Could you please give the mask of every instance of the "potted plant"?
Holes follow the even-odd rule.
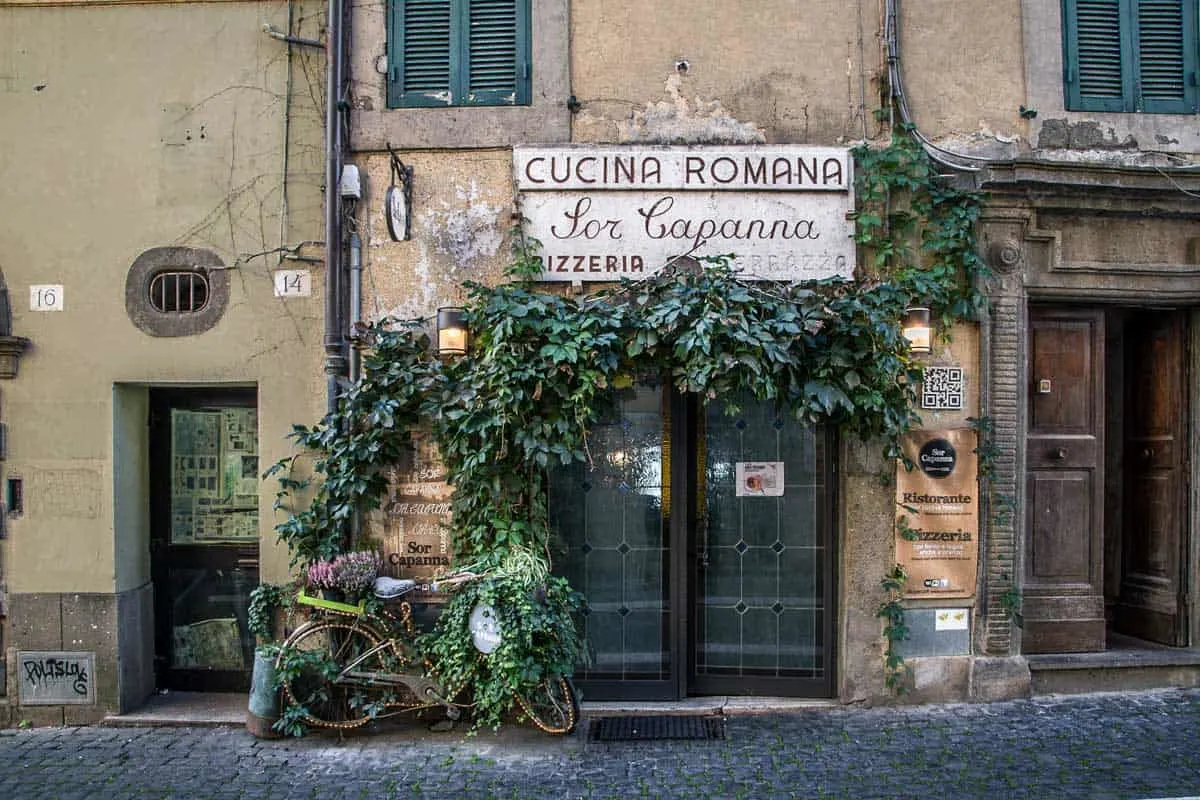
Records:
[[[248,609],[248,627],[256,642],[246,725],[249,732],[259,738],[277,738],[279,734],[272,727],[279,716],[280,710],[279,696],[275,684],[275,661],[279,645],[275,644],[276,613],[286,597],[286,587],[262,582],[251,591]]]
[[[319,559],[310,563],[306,569],[306,581],[308,589],[320,591],[326,600],[355,604],[369,592],[382,567],[382,558],[377,551],[357,551],[338,555],[330,560]]]

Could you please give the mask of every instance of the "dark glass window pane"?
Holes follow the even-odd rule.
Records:
[[[821,573],[826,555],[821,506],[825,468],[820,429],[778,414],[772,404],[758,402],[747,396],[738,401],[743,411],[730,417],[721,402],[710,403],[705,414],[702,495],[708,526],[698,534],[703,570],[703,594],[696,599],[700,634],[695,644],[696,673],[727,676],[822,677],[823,629],[815,621],[825,606]],[[756,465],[775,476],[782,469],[781,482],[765,492],[739,486],[738,475],[753,474]]]
[[[560,547],[557,567],[587,599],[587,609],[580,622],[593,662],[576,673],[583,679],[663,680],[669,676],[666,531],[662,504],[669,491],[664,481],[663,449],[664,429],[661,389],[640,386],[617,392],[614,414],[590,433],[589,446],[595,469],[578,463],[552,472],[550,486],[550,521]]]

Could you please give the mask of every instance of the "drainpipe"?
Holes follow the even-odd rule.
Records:
[[[329,0],[327,26],[327,76],[325,138],[326,142],[325,207],[325,324],[324,331],[325,371],[327,384],[327,411],[336,411],[340,380],[347,373],[342,306],[342,236],[340,180],[343,163],[343,127],[344,45],[345,35],[343,0]]]
[[[349,310],[349,330],[351,341],[358,335],[358,327],[362,317],[362,242],[358,233],[352,231],[350,235]],[[358,379],[360,372],[360,353],[356,347],[350,347],[349,378],[352,383]]]

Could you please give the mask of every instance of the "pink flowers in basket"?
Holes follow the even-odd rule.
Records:
[[[336,556],[331,560],[318,560],[309,564],[306,573],[308,587],[315,589],[330,590],[339,590],[350,596],[356,596],[365,592],[372,586],[382,567],[382,559],[378,552],[372,551],[357,551]]]

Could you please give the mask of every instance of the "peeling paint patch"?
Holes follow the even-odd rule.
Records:
[[[645,109],[634,111],[630,119],[620,127],[619,136],[621,141],[627,143],[682,144],[702,143],[750,144],[766,142],[763,129],[753,123],[740,121],[732,117],[718,100],[705,101],[697,96],[691,104],[680,92],[682,78],[678,73],[667,78],[665,88],[668,99],[653,103],[647,103]]]
[[[418,219],[433,243],[437,252],[451,256],[453,262],[449,267],[449,277],[455,278],[459,271],[470,269],[476,260],[490,258],[497,253],[503,240],[503,235],[497,224],[501,216],[501,208],[482,201],[477,183],[473,179],[469,188],[457,187],[457,198],[462,205],[453,206],[443,202],[444,210],[432,212]]]
[[[500,220],[508,217],[507,210],[483,200],[478,185],[473,179],[468,187],[456,187],[456,202],[443,202],[441,210],[432,210],[414,217],[415,241],[419,248],[419,256],[407,266],[411,273],[411,281],[406,280],[405,285],[409,290],[402,299],[383,308],[379,297],[375,297],[373,314],[375,319],[386,317],[409,319],[430,317],[439,306],[454,302],[453,298],[458,295],[460,282],[467,278],[480,279],[482,270],[498,253],[505,238],[499,224]]]
[[[1042,149],[1113,150],[1134,150],[1138,148],[1138,142],[1132,135],[1128,135],[1122,140],[1118,139],[1113,128],[1109,127],[1106,131],[1102,130],[1099,123],[1087,120],[1072,124],[1068,119],[1048,119],[1042,125],[1038,140],[1038,147]]]

